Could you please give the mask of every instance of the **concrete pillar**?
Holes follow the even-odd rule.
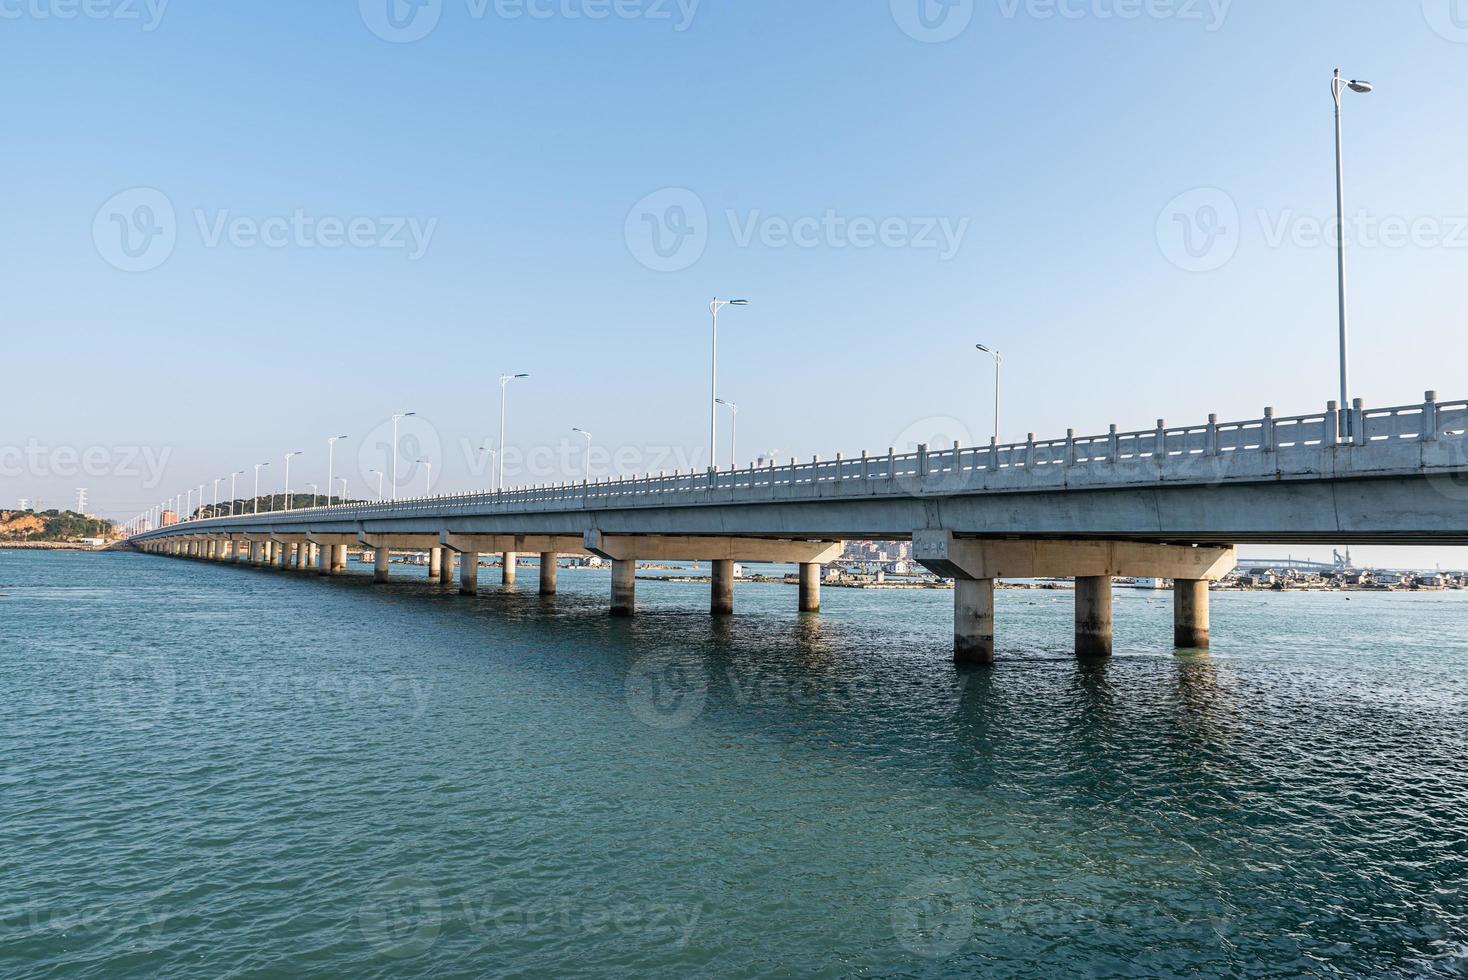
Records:
[[[304,572],[309,568],[310,562],[310,547],[309,543],[303,542],[297,543],[295,558],[293,566],[298,572]]]
[[[1075,615],[1075,652],[1078,657],[1104,658],[1112,655],[1112,579],[1108,576],[1091,576],[1076,578]]]
[[[251,541],[249,547],[249,555],[251,564],[255,566],[260,566],[264,564],[265,558],[265,542]]]
[[[611,615],[617,617],[631,617],[635,611],[636,565],[635,559],[612,562],[611,603]]]
[[[1174,580],[1174,643],[1177,648],[1205,649],[1210,646],[1209,582],[1197,580]]]
[[[442,548],[440,556],[440,573],[438,581],[442,584],[451,585],[454,580],[454,566],[456,555],[453,551],[447,548]]]
[[[377,547],[374,551],[374,581],[378,583],[384,583],[389,581],[389,550],[385,547]]]
[[[995,583],[993,579],[960,579],[955,580],[954,635],[954,662],[963,665],[994,663],[994,595]]]
[[[332,556],[332,574],[338,574],[345,572],[347,567],[348,547],[345,543],[331,546]]]
[[[315,547],[317,562],[316,560],[316,568],[319,575],[324,576],[328,576],[332,574],[331,546],[316,544]]]
[[[506,586],[513,586],[516,581],[516,576],[518,556],[516,552],[504,552],[501,557],[502,559],[502,584]]]
[[[290,556],[291,544],[284,542],[278,542],[275,546],[275,553],[276,563],[282,569],[288,569],[290,564]]]
[[[429,549],[429,553],[428,576],[431,582],[440,579],[441,555],[443,549],[435,547]]]
[[[711,561],[711,588],[710,611],[712,615],[731,615],[734,610],[734,561],[725,559]]]
[[[820,575],[822,566],[815,563],[800,563],[799,568],[799,611],[812,613],[820,611],[821,599]]]
[[[460,557],[460,593],[464,595],[476,595],[478,590],[479,553],[474,552],[465,552]],[[445,551],[446,555],[451,553]]]
[[[540,554],[539,585],[539,594],[544,595],[553,595],[557,593],[558,563],[558,554],[551,552],[544,552]]]

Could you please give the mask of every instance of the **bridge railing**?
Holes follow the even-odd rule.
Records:
[[[1277,418],[1270,409],[1260,418],[1220,423],[1215,416],[1202,424],[1169,427],[1162,420],[1152,429],[1079,436],[1072,430],[1062,439],[1036,440],[1032,435],[1023,442],[936,450],[920,446],[917,452],[884,454],[755,467],[655,475],[639,478],[615,478],[438,497],[404,498],[394,502],[342,504],[290,511],[295,516],[328,515],[334,517],[368,515],[388,509],[395,515],[422,512],[509,510],[537,507],[625,506],[642,502],[655,503],[674,495],[717,492],[719,499],[769,499],[783,489],[853,483],[878,489],[896,484],[905,493],[936,475],[995,474],[1049,470],[1151,460],[1163,470],[1198,458],[1300,450],[1346,444],[1365,447],[1468,436],[1468,401],[1438,402],[1430,391],[1422,404],[1365,410],[1359,403],[1346,408],[1351,436],[1339,436],[1341,410],[1333,403],[1322,413]]]

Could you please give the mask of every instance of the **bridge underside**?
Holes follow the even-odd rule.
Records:
[[[214,560],[239,559],[246,543],[253,563],[304,566],[316,558],[324,575],[344,571],[348,545],[375,548],[377,580],[388,581],[393,548],[430,551],[429,581],[450,584],[457,560],[461,592],[476,593],[481,553],[500,553],[503,585],[513,587],[518,553],[540,553],[541,593],[554,594],[560,554],[594,554],[612,562],[611,611],[615,616],[634,613],[637,561],[686,560],[710,563],[712,614],[733,613],[736,562],[797,563],[801,612],[819,610],[821,567],[838,558],[844,539],[913,539],[915,557],[935,573],[955,580],[955,657],[962,662],[990,662],[994,654],[993,584],[1001,578],[1072,577],[1076,580],[1076,652],[1101,657],[1111,651],[1111,581],[1121,575],[1174,580],[1174,643],[1183,648],[1209,645],[1208,585],[1233,567],[1235,544],[1468,545],[1468,481],[1450,473],[1411,475],[1045,489],[947,495],[813,494],[807,498],[668,506],[638,499],[616,508],[582,509],[565,505],[497,508],[493,501],[447,501],[437,513],[420,505],[395,511],[374,505],[191,522],[138,536],[133,542],[145,550]]]

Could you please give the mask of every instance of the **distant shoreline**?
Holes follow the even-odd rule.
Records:
[[[36,541],[6,541],[0,540],[0,550],[64,550],[87,551],[105,551],[108,545],[93,545],[76,542]]]

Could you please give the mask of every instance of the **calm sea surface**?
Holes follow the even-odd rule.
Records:
[[[826,590],[820,618],[800,618],[793,587],[741,584],[732,620],[711,622],[701,586],[639,581],[640,617],[628,623],[606,617],[607,573],[563,569],[559,598],[538,598],[532,566],[512,593],[486,568],[477,600],[425,583],[423,570],[393,566],[402,581],[374,588],[361,565],[337,581],[137,555],[0,552],[0,977],[533,976],[1411,976],[1468,976],[1468,594],[1214,594],[1214,654],[1178,656],[1170,648],[1170,595],[1117,590],[1115,661],[1083,668],[1069,657],[1072,605],[1068,592],[999,593],[1000,665],[961,673],[950,664],[951,593]]]

